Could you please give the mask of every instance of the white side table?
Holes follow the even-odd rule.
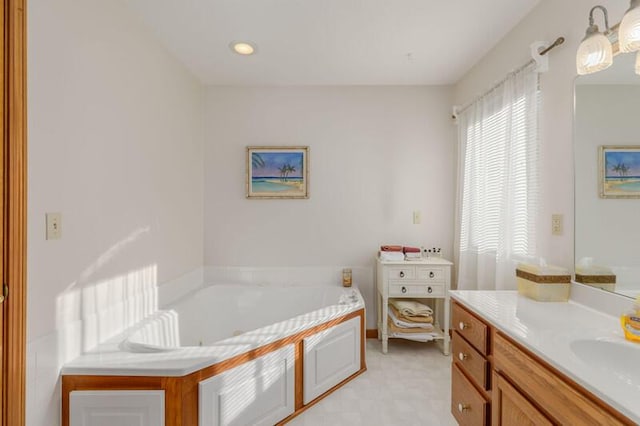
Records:
[[[436,340],[442,341],[442,350],[444,355],[449,355],[450,340],[449,331],[450,314],[449,295],[451,280],[451,270],[453,263],[445,259],[437,257],[431,257],[413,261],[382,261],[377,257],[376,277],[377,299],[378,336],[382,343],[382,352],[387,354],[389,337],[387,323],[389,298],[422,298],[435,299],[434,325],[437,335]],[[442,308],[443,310],[443,327],[438,323]]]

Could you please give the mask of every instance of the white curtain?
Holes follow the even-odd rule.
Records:
[[[534,64],[528,64],[519,70],[508,75],[506,79],[460,112],[458,116],[458,187],[456,229],[456,262],[458,266],[458,289],[512,289],[516,288],[515,269],[519,261],[532,261],[536,255],[536,225],[538,197],[538,77]]]

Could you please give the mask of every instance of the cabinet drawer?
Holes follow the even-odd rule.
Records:
[[[486,355],[488,354],[488,326],[457,304],[453,304],[453,328],[457,331],[481,353],[481,354]]]
[[[424,267],[419,267],[416,272],[417,279],[426,281],[431,282],[445,282],[445,271],[449,269],[440,268]]]
[[[452,363],[452,388],[451,411],[455,418],[461,426],[470,425],[476,426],[481,425],[488,425],[488,404],[484,397],[480,394],[466,377],[462,373],[456,363]]]
[[[494,345],[494,369],[514,383],[515,383],[526,396],[545,409],[556,422],[569,425],[586,424],[611,425],[620,425],[625,423],[617,419],[616,413],[613,409],[609,412],[602,408],[590,398],[567,383],[554,372],[538,362],[526,352],[516,346],[499,334],[496,334]]]
[[[415,278],[415,266],[408,266],[404,267],[400,266],[401,267],[390,267],[386,268],[388,278],[392,280],[407,280]]]
[[[454,360],[469,376],[475,380],[476,384],[485,389],[489,389],[488,382],[488,362],[481,354],[462,338],[457,331],[453,331],[452,350],[452,356]]]
[[[431,297],[444,297],[445,293],[444,285],[438,284],[424,284],[396,282],[389,282],[389,297],[422,297],[426,298]]]

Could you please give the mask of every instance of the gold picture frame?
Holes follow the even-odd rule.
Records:
[[[309,146],[248,146],[246,150],[246,198],[251,199],[309,199]]]

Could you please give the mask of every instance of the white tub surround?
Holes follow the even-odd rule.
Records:
[[[630,345],[627,350],[637,350],[640,356],[640,346],[627,342],[623,337],[618,318],[595,310],[571,300],[567,302],[538,302],[519,295],[516,291],[451,291],[451,297],[491,326],[498,332],[509,338],[623,415],[635,423],[640,422],[640,383],[637,379],[637,368],[633,371],[625,371],[624,365],[631,365],[632,361],[624,362],[600,355],[591,349],[580,350],[584,342],[609,342],[615,345]]]
[[[203,271],[203,283],[215,283],[263,286],[297,286],[306,287],[310,286],[325,287],[341,285],[342,279],[342,269],[347,268],[352,269],[352,279],[354,287],[358,288],[367,306],[375,306],[375,281],[373,265],[367,266],[358,266],[352,263],[337,263],[333,266],[204,266]],[[375,310],[371,309],[367,312],[366,329],[374,329],[376,325]],[[161,303],[161,307],[167,307]]]
[[[197,307],[213,310],[211,305],[201,303],[209,288],[203,288],[195,292],[192,299],[179,300],[173,305],[177,310],[159,311],[123,335],[106,343],[65,365],[62,370],[62,412],[63,426],[68,426],[69,416],[73,417],[76,407],[70,406],[71,397],[78,392],[93,391],[100,392],[106,389],[125,392],[133,390],[164,390],[165,423],[172,426],[178,418],[185,424],[226,424],[237,421],[255,423],[254,416],[263,413],[271,424],[294,416],[338,386],[365,371],[364,350],[365,302],[356,288],[328,288],[324,287],[325,298],[320,297],[313,287],[304,289],[312,292],[317,304],[326,303],[325,307],[212,343],[206,336],[207,346],[180,346],[182,337],[178,321],[181,309],[184,313]],[[226,327],[233,335],[233,319],[224,315],[216,319],[207,312],[194,316],[203,318],[210,328]],[[269,288],[229,285],[254,296]],[[186,335],[187,344],[199,344],[200,334]],[[318,367],[310,374],[302,368],[313,361]],[[265,310],[277,310],[283,307],[267,304]],[[116,415],[128,407],[115,407]],[[311,305],[301,302],[301,306],[311,309]],[[229,299],[230,306],[238,302]],[[201,333],[208,327],[201,327]]]

